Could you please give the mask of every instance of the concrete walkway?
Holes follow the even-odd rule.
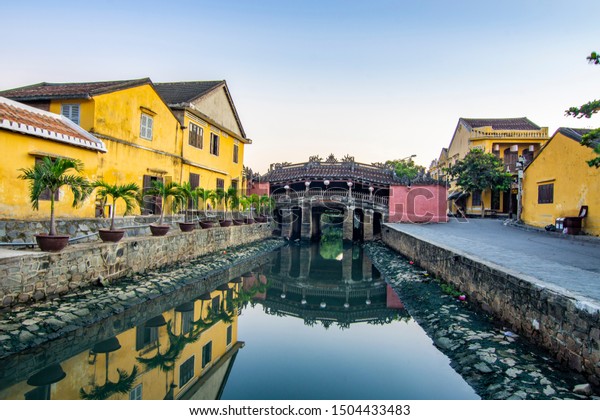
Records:
[[[581,296],[600,303],[600,239],[586,237],[581,240],[574,238],[562,238],[557,235],[550,235],[545,233],[520,229],[509,225],[505,226],[502,220],[486,219],[470,219],[460,222],[452,218],[448,224],[386,224],[391,228],[445,248],[474,256],[481,260],[491,262],[515,272],[522,273],[559,288],[565,289],[572,294]]]

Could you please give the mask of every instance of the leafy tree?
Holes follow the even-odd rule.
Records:
[[[418,173],[421,171],[425,171],[425,168],[422,166],[414,164],[416,163],[411,159],[403,159],[399,160],[390,160],[386,161],[386,165],[393,167],[396,174],[399,178],[404,179],[412,180],[417,177]]]
[[[503,191],[509,189],[511,184],[512,175],[504,171],[504,164],[499,158],[490,153],[485,153],[479,149],[471,149],[467,154],[464,159],[459,161],[453,166],[447,170],[450,177],[466,192],[481,191],[489,189]]]
[[[565,111],[565,115],[580,118],[584,117],[587,118],[591,118],[593,114],[600,112],[600,100],[593,100],[579,107],[571,107]],[[597,128],[582,136],[582,146],[593,147],[595,152],[600,156],[600,128]],[[596,65],[600,65],[600,54],[593,52],[587,57],[588,63]],[[600,157],[599,156],[588,161],[587,162],[590,167],[600,168]]]
[[[137,204],[136,198],[139,192],[139,186],[135,183],[131,183],[122,185],[105,183],[107,182],[101,180],[94,182],[93,187],[98,189],[98,198],[103,201],[108,197],[112,198],[113,209],[111,219],[110,230],[114,230],[114,224],[116,209],[115,204],[118,199],[122,199],[125,203],[126,207],[124,215],[128,215],[133,211]]]
[[[92,189],[87,179],[81,174],[83,171],[83,163],[79,160],[59,157],[54,160],[48,157],[44,157],[41,162],[30,168],[23,168],[19,170],[23,173],[17,178],[29,181],[29,192],[33,210],[39,210],[39,201],[42,195],[48,191],[50,195],[50,225],[49,236],[56,236],[55,207],[55,195],[62,186],[68,186],[71,190],[73,194],[73,198],[72,207],[80,206],[92,191]],[[75,174],[67,173],[74,170]]]

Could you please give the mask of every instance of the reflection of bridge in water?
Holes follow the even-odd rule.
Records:
[[[282,249],[278,258],[272,261],[271,266],[267,269],[268,287],[266,293],[257,296],[255,300],[260,301],[268,314],[287,315],[303,319],[305,323],[311,325],[319,321],[326,326],[336,323],[343,328],[348,328],[350,324],[363,322],[372,323],[388,323],[399,317],[408,317],[403,305],[395,293],[385,282],[359,246],[346,246],[337,259],[325,259],[319,253],[319,247],[314,246],[290,246]],[[266,276],[262,281],[267,282]]]

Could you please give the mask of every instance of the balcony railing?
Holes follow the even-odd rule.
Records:
[[[473,129],[469,137],[471,140],[480,138],[487,139],[497,139],[501,138],[522,139],[548,139],[548,132],[546,128],[542,128],[541,130],[500,130],[488,131]]]

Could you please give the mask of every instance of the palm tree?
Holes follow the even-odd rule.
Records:
[[[73,194],[73,199],[72,206],[76,207],[82,204],[85,199],[90,195],[92,189],[86,177],[80,174],[83,172],[83,164],[80,160],[67,158],[55,158],[54,160],[48,157],[44,157],[41,162],[36,164],[31,168],[20,168],[22,174],[17,178],[29,181],[29,194],[33,209],[37,211],[39,208],[39,201],[42,195],[47,192],[50,194],[50,223],[49,236],[56,236],[55,207],[55,195],[62,186],[68,186],[71,190]],[[67,173],[74,170],[75,174]]]
[[[115,230],[114,222],[116,210],[115,204],[118,199],[122,199],[124,201],[126,206],[124,216],[129,214],[134,210],[137,205],[137,198],[140,188],[136,183],[123,184],[123,185],[105,183],[107,182],[100,180],[93,183],[93,188],[99,188],[98,193],[98,197],[100,200],[104,200],[108,197],[112,197],[112,207],[113,209],[111,219],[110,229],[111,231]]]
[[[260,204],[260,199],[258,195],[259,194],[251,194],[250,199],[250,218],[253,218],[253,210],[255,207],[257,210]]]
[[[239,208],[239,201],[238,192],[236,188],[232,186],[230,186],[227,190],[225,196],[225,209],[229,208],[231,210]]]
[[[219,206],[223,202],[226,196],[226,192],[225,190],[221,188],[217,188],[215,191],[215,195],[214,200]],[[227,205],[225,202],[225,210]]]
[[[197,204],[198,197],[197,190],[192,188],[190,182],[185,182],[178,186],[178,191],[182,198],[182,203],[185,208],[184,212],[185,222],[188,223],[190,222],[189,207],[190,202],[191,204],[192,211]]]
[[[160,208],[160,216],[158,225],[163,225],[164,215],[164,209],[166,202],[169,197],[172,197],[174,202],[173,205],[176,206],[183,200],[179,188],[180,188],[179,184],[173,182],[169,182],[166,184],[160,181],[153,181],[152,186],[146,193],[146,195],[159,196],[163,199]]]
[[[207,211],[207,205],[209,200],[214,202],[215,192],[215,191],[199,187],[197,190],[199,198],[202,198],[205,212]]]
[[[264,210],[267,209],[269,214],[273,204],[274,199],[266,194],[265,194],[260,197],[259,202],[259,206],[262,211],[263,215],[264,214]]]

